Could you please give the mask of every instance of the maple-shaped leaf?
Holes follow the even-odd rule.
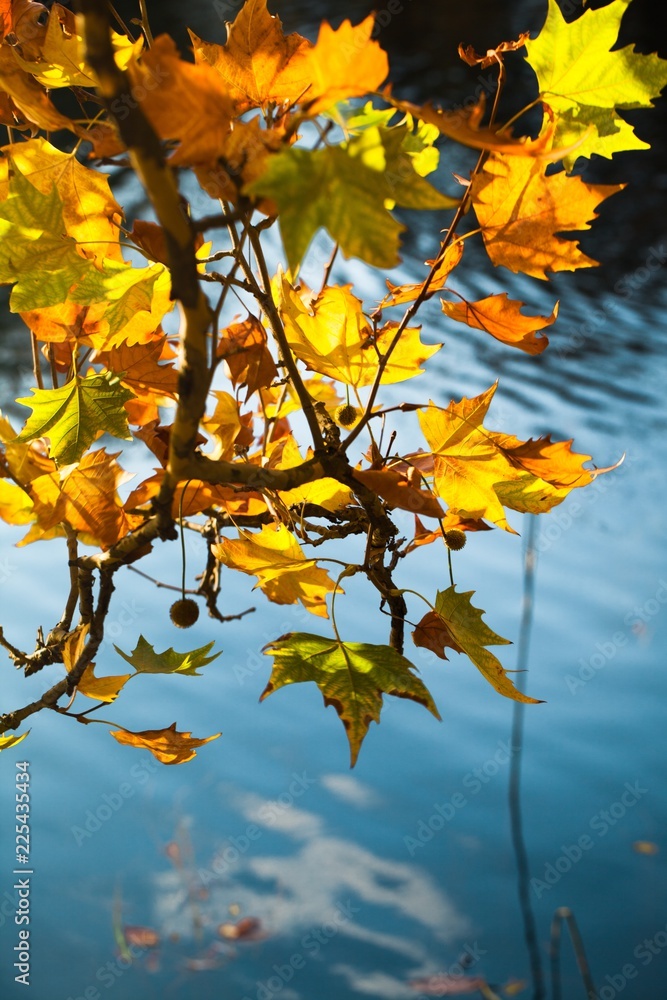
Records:
[[[266,0],[247,0],[228,29],[228,38],[224,46],[204,42],[190,31],[196,63],[209,63],[224,80],[239,112],[270,103],[295,103],[311,85],[310,67],[305,57],[312,46],[308,40],[295,33],[285,36],[279,17],[269,15]]]
[[[130,389],[134,397],[125,404],[130,424],[143,425],[159,418],[158,406],[168,405],[177,396],[178,374],[172,363],[159,364],[166,352],[168,358],[174,356],[164,336],[145,344],[129,345],[125,344],[106,351],[98,352],[94,360],[119,377],[123,385]]]
[[[239,412],[239,406],[236,400],[231,394],[217,390],[212,393],[216,400],[216,406],[213,414],[202,419],[202,427],[216,439],[216,445],[209,457],[216,459],[232,460],[234,453],[234,444],[238,441],[247,445],[252,443],[252,434],[249,441],[243,439],[246,435],[247,428],[244,423]]]
[[[213,508],[219,508],[227,512],[232,518],[237,515],[257,516],[266,513],[267,506],[260,494],[235,489],[230,486],[209,484],[195,479],[188,481],[184,487],[179,487],[172,504],[172,517],[178,518],[182,509],[183,516],[189,516]],[[158,495],[165,474],[160,470],[142,482],[128,497],[125,506],[128,511],[146,504]]]
[[[306,112],[311,116],[319,115],[341,100],[363,96],[378,89],[388,75],[389,67],[387,55],[373,38],[375,15],[371,15],[354,27],[349,20],[344,20],[338,29],[334,29],[326,22],[322,23],[315,46],[308,51],[305,61],[310,86],[302,100]]]
[[[464,245],[462,240],[454,240],[446,249],[430,283],[426,297],[430,298],[433,294],[444,287],[450,274],[458,265],[462,258]],[[390,293],[383,300],[377,308],[381,309],[405,304],[415,301],[422,292],[424,282],[417,284],[395,285],[387,279],[386,283]],[[435,261],[426,261],[429,266],[433,265]]]
[[[619,109],[648,108],[667,84],[667,62],[656,55],[638,54],[631,45],[610,52],[616,43],[622,17],[632,0],[616,0],[598,9],[586,9],[574,22],[566,22],[555,0],[549,0],[547,18],[537,38],[526,42],[527,61],[537,75],[541,99],[556,116],[554,143],[565,147],[583,139],[578,148],[565,157],[564,161],[569,170],[580,156],[589,157],[594,153],[609,158],[617,151],[647,148],[649,144],[639,139],[631,126],[618,113]]]
[[[5,147],[3,151],[26,179],[46,197],[55,188],[62,203],[63,231],[76,240],[88,254],[99,259],[122,259],[119,241],[122,210],[110,191],[109,175],[80,164],[75,153],[64,153],[43,138],[37,138]],[[4,200],[9,192],[9,159],[0,160],[0,199]]]
[[[298,267],[315,233],[321,228],[325,228],[347,257],[358,257],[375,267],[390,268],[398,263],[399,234],[406,228],[395,220],[386,207],[386,203],[417,209],[449,209],[456,205],[456,201],[442,194],[416,172],[412,159],[402,145],[406,134],[397,129],[372,127],[341,145],[315,150],[289,148],[269,157],[262,177],[245,187],[248,193],[269,198],[278,206],[280,227],[288,263],[292,271]]]
[[[594,475],[583,467],[582,462],[590,460],[591,456],[571,452],[572,440],[552,443],[550,434],[541,438],[522,441],[512,435],[493,433],[493,441],[516,467],[525,470],[558,488],[573,488],[591,484]]]
[[[191,737],[190,732],[177,732],[175,722],[165,729],[134,732],[124,729],[109,732],[119,743],[142,749],[147,749],[162,763],[169,765],[184,763],[193,759],[196,755],[196,749],[209,742],[220,737],[220,733],[201,739]]]
[[[132,675],[118,675],[99,678],[95,676],[93,663],[87,665],[77,685],[77,691],[85,696],[108,704],[114,701],[122,688]],[[85,646],[90,627],[86,625],[76,629],[66,638],[62,648],[63,662],[68,673],[74,668]]]
[[[198,669],[212,662],[221,655],[221,651],[210,656],[207,655],[215,644],[214,640],[202,647],[183,653],[177,652],[171,647],[158,654],[155,649],[141,634],[136,646],[131,654],[124,653],[118,646],[114,645],[116,652],[128,662],[134,668],[137,673],[176,673],[191,676],[200,676]]]
[[[51,531],[64,521],[85,540],[107,550],[140,522],[141,518],[128,515],[123,507],[117,492],[118,487],[130,478],[115,461],[116,455],[106,453],[103,448],[84,455],[78,466],[36,477],[31,483],[35,515],[42,531]],[[23,542],[34,540],[30,537]]]
[[[121,385],[119,379],[110,373],[90,375],[84,378],[77,375],[69,382],[57,389],[32,389],[33,396],[16,400],[34,411],[16,441],[27,441],[47,436],[50,442],[49,455],[63,465],[77,462],[93,441],[102,433],[108,433],[118,438],[131,440],[124,404],[133,394]]]
[[[250,315],[244,322],[232,324],[222,331],[217,348],[217,356],[225,361],[233,386],[247,386],[246,401],[259,388],[269,386],[278,376],[276,365],[267,345],[267,337],[266,330],[257,317]]]
[[[94,341],[94,345],[102,349],[116,347],[126,343],[145,342],[145,326],[139,336],[133,333],[133,325],[142,312],[148,319],[151,335],[172,305],[167,295],[157,304],[156,291],[161,283],[169,286],[168,272],[161,263],[142,268],[135,267],[123,261],[105,260],[101,269],[89,269],[72,290],[70,298],[73,302],[89,306],[102,305],[105,326],[108,331],[100,342]]]
[[[372,328],[362,311],[362,302],[350,292],[350,286],[329,286],[307,306],[297,291],[283,277],[281,289],[281,310],[288,342],[293,353],[310,369],[357,388],[373,384],[377,374],[378,360],[387,350],[395,335],[398,324],[388,322],[374,337]],[[426,346],[421,342],[419,328],[406,328],[382,374],[382,384],[389,384],[403,381],[422,373],[421,364],[439,350],[441,345]]]
[[[491,154],[472,184],[472,202],[481,230],[487,252],[494,265],[503,265],[515,273],[519,272],[547,280],[547,271],[553,272],[595,266],[596,262],[581,251],[577,241],[558,237],[558,233],[589,229],[589,221],[597,217],[595,209],[605,199],[621,190],[624,185],[593,185],[585,183],[581,178],[560,172],[546,176],[545,164],[526,158]]]
[[[448,504],[454,513],[464,518],[485,519],[512,533],[502,506],[522,512],[545,513],[565,498],[572,487],[590,483],[590,475],[582,466],[589,456],[570,456],[567,447],[559,454],[565,461],[562,477],[558,470],[558,451],[551,451],[552,464],[543,463],[544,471],[549,473],[550,479],[546,480],[530,471],[528,464],[521,464],[521,443],[518,439],[488,431],[483,422],[496,389],[496,385],[473,399],[465,398],[443,410],[432,404],[426,409],[419,411],[420,424],[433,454],[434,489]],[[527,442],[526,462],[544,446],[543,442]],[[579,477],[572,482],[572,462],[578,465]],[[570,478],[570,485],[562,485],[561,478]],[[517,457],[512,455],[512,448],[519,448]]]
[[[460,302],[441,301],[443,312],[450,318],[474,328],[483,330],[498,340],[508,345],[516,347],[532,355],[540,354],[548,345],[549,341],[545,335],[537,336],[537,332],[553,324],[558,316],[558,302],[549,316],[525,316],[521,311],[524,303],[509,299],[507,293],[491,295],[475,302],[470,302],[464,299]]]
[[[0,751],[8,749],[20,743],[29,734],[30,730],[27,731],[27,732],[18,736],[0,736]]]
[[[326,571],[317,566],[317,562],[306,558],[295,536],[282,524],[277,529],[272,525],[266,525],[258,534],[240,530],[238,540],[222,538],[219,544],[212,546],[212,552],[220,562],[227,566],[258,578],[257,585],[272,602],[279,604],[294,604],[300,601],[309,612],[322,617],[328,617],[325,595],[334,591],[336,586]]]
[[[0,412],[0,442],[2,446],[2,454],[8,470],[16,481],[24,486],[39,476],[55,471],[56,466],[52,459],[46,457],[45,448],[42,442],[17,442],[17,434],[10,422]]]
[[[54,186],[45,195],[25,178],[15,163],[11,167],[11,176],[8,196],[0,205],[0,284],[15,283],[10,299],[10,310],[17,312],[58,304],[64,302],[73,283],[81,278],[91,267],[91,261],[78,253],[76,240],[67,235],[63,215],[63,202]]]
[[[509,640],[503,638],[490,629],[482,620],[483,611],[473,606],[471,601],[474,591],[459,593],[454,586],[436,594],[435,610],[427,613],[412,634],[415,645],[429,648],[441,658],[446,659],[445,649],[450,648],[459,653],[465,653],[484,676],[500,694],[517,701],[528,703],[538,703],[538,701],[518,691],[506,674],[497,657],[488,650],[487,646],[511,644]]]
[[[345,727],[351,751],[351,767],[355,762],[371,721],[379,722],[384,693],[410,699],[424,706],[439,720],[439,714],[428,690],[414,672],[416,668],[392,647],[362,643],[350,643],[306,633],[289,633],[264,646],[264,652],[275,657],[272,674],[260,700],[264,699],[274,691],[289,684],[310,681],[315,682],[323,694],[325,705],[333,705]]]
[[[195,65],[180,59],[175,43],[168,35],[160,35],[150,49],[142,54],[141,59],[130,64],[128,71],[132,85],[142,92],[141,108],[160,138],[178,140],[179,146],[170,161],[175,164],[204,162],[215,164],[225,137],[229,134],[234,108],[229,88],[218,72],[206,62]]]

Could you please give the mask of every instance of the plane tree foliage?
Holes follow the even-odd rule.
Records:
[[[556,273],[597,266],[578,242],[602,204],[625,185],[592,183],[581,175],[587,160],[645,146],[621,112],[650,105],[667,81],[667,62],[614,45],[628,0],[615,0],[568,23],[552,0],[542,29],[479,54],[470,46],[458,49],[466,64],[495,70],[493,99],[447,108],[447,94],[409,103],[396,92],[372,16],[358,24],[322,25],[316,40],[285,32],[265,0],[245,0],[221,45],[192,35],[187,53],[168,36],[152,36],[146,4],[128,30],[104,0],[79,0],[75,8],[1,1],[0,119],[8,135],[0,157],[0,275],[35,362],[30,393],[17,399],[23,419],[0,417],[0,518],[26,531],[18,547],[60,540],[63,608],[59,621],[39,624],[35,651],[18,649],[7,621],[0,640],[11,662],[28,677],[55,663],[63,673],[39,698],[0,717],[0,749],[17,744],[26,719],[46,708],[86,724],[103,723],[119,743],[147,749],[167,765],[185,762],[218,734],[196,739],[176,723],[135,733],[100,718],[136,675],[225,669],[217,639],[191,651],[156,650],[156,635],[141,635],[134,650],[118,648],[115,672],[97,675],[95,661],[123,573],[149,566],[156,547],[171,542],[177,564],[183,532],[197,532],[205,544],[194,587],[185,587],[171,609],[173,624],[187,629],[202,610],[227,628],[238,628],[219,607],[239,573],[251,577],[267,602],[301,606],[312,627],[274,638],[264,649],[271,671],[261,699],[290,684],[313,681],[344,724],[353,762],[386,694],[414,700],[439,719],[434,699],[409,656],[416,645],[445,660],[454,653],[466,655],[500,695],[528,703],[493,650],[508,643],[488,625],[473,593],[456,589],[451,565],[470,533],[494,529],[514,534],[513,513],[545,514],[603,472],[567,440],[516,437],[489,414],[497,385],[468,397],[463,373],[460,398],[398,403],[387,386],[412,382],[434,365],[446,330],[537,356],[546,349],[559,304],[546,316],[502,291],[471,300],[464,277],[470,241],[483,246],[490,265],[546,282]],[[351,284],[334,280],[336,255],[394,278],[407,221],[428,210],[433,252],[418,283],[397,284],[388,277],[380,301],[362,301]],[[335,616],[351,577],[360,577],[388,623],[385,645],[344,633]],[[409,627],[403,567],[418,547],[441,548],[442,590],[422,597],[421,619]],[[508,122],[500,115],[502,88],[511,87],[511,61],[523,56],[535,74],[538,96]],[[122,204],[128,170],[145,191],[146,218],[134,218]],[[465,177],[446,169],[453,143],[474,151]],[[417,314],[434,297],[442,303],[442,320],[422,331]],[[412,531],[399,533],[396,512],[409,512]],[[534,107],[542,114],[540,130],[523,125]],[[182,192],[198,186],[197,212]],[[139,478],[125,487],[142,448]],[[283,262],[269,266],[278,244]],[[318,273],[313,288],[301,275]],[[419,381],[404,391],[419,397]]]

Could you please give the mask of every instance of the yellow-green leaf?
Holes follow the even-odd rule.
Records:
[[[556,115],[555,147],[567,147],[586,135],[582,144],[565,158],[564,162],[569,169],[580,156],[590,157],[594,153],[609,158],[616,151],[647,148],[648,144],[639,139],[631,126],[618,115],[618,109],[649,107],[667,83],[667,62],[656,55],[638,54],[631,45],[610,52],[616,43],[622,17],[632,0],[617,0],[597,9],[587,9],[575,21],[566,22],[555,0],[549,0],[547,19],[537,38],[526,42],[527,60],[537,75],[541,99]]]
[[[538,700],[519,692],[506,674],[498,659],[485,647],[512,643],[491,630],[482,620],[483,611],[473,606],[471,601],[474,591],[459,594],[453,586],[436,595],[435,612],[429,612],[422,620],[412,634],[415,645],[428,647],[446,660],[444,649],[448,647],[459,653],[466,653],[474,664],[499,693],[516,701],[538,704]]]
[[[155,649],[141,634],[137,644],[132,654],[127,654],[114,644],[115,651],[128,662],[134,668],[137,673],[176,673],[191,676],[199,676],[198,669],[212,662],[221,655],[221,651],[211,656],[207,655],[215,644],[214,640],[202,647],[183,653],[177,652],[171,647],[158,654]]]
[[[122,386],[118,378],[109,372],[99,375],[92,375],[82,378],[78,376],[58,389],[32,389],[33,395],[16,401],[31,408],[33,412],[16,440],[20,442],[48,436],[50,442],[50,456],[63,465],[77,462],[93,441],[103,432],[125,440],[131,440],[124,403],[133,397],[132,393]]]
[[[333,705],[345,727],[350,746],[352,767],[355,763],[371,721],[379,722],[384,693],[410,699],[424,706],[439,720],[439,714],[428,690],[414,672],[416,668],[392,647],[362,643],[348,643],[307,633],[289,633],[268,644],[264,649],[265,654],[274,656],[272,675],[260,699],[264,699],[274,691],[289,684],[310,681],[315,682],[323,694],[325,705]]]

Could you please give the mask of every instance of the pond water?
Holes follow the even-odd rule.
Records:
[[[13,865],[13,761],[30,761],[32,799],[31,988],[38,1000],[171,997],[251,1000],[362,997],[402,1000],[421,995],[411,984],[437,974],[483,976],[499,995],[540,996],[531,980],[508,809],[513,705],[495,693],[463,656],[444,662],[408,651],[441,709],[442,724],[410,702],[387,698],[380,727],[372,726],[355,770],[350,772],[343,727],[312,685],[296,685],[257,705],[271,662],[257,654],[262,644],[289,630],[316,628],[294,609],[259,604],[255,615],[223,627],[204,618],[185,635],[167,621],[171,596],[124,570],[111,616],[99,672],[122,672],[111,642],[131,651],[141,632],[158,647],[193,648],[214,640],[225,653],[198,678],[139,678],[134,692],[101,714],[134,731],[177,723],[197,736],[224,733],[184,767],[160,767],[149,754],[117,746],[102,725],[81,728],[58,716],[37,716],[29,739],[1,759],[0,972],[3,999],[24,995],[14,980]],[[525,708],[521,803],[539,960],[548,979],[550,922],[558,906],[574,911],[600,1000],[641,1000],[664,995],[667,967],[664,706],[667,700],[667,535],[661,497],[667,464],[664,196],[665,174],[658,171],[665,109],[637,119],[655,149],[645,157],[619,157],[595,176],[632,182],[583,249],[605,262],[601,269],[540,284],[481,269],[469,268],[458,287],[475,295],[505,289],[542,313],[561,297],[561,314],[546,354],[533,359],[443,320],[435,302],[421,315],[426,339],[446,342],[428,376],[407,386],[406,399],[471,397],[501,378],[488,425],[525,437],[547,433],[570,438],[601,467],[626,461],[534,525],[535,590],[528,660],[527,689],[546,703]],[[1,620],[15,644],[31,647],[37,622],[48,628],[60,614],[66,569],[61,541],[15,550],[21,532],[4,527],[0,568]],[[453,563],[458,590],[472,590],[492,629],[519,641],[527,520],[514,516],[522,539],[497,531],[474,535]],[[388,45],[403,44],[398,76],[416,93],[423,77],[469,94],[449,56],[441,66],[427,36],[423,69],[415,73],[422,9],[417,3],[387,28]],[[456,35],[478,46],[541,24],[541,6],[531,1],[506,14],[475,3]],[[351,581],[339,610],[340,628],[353,641],[386,642],[387,621],[371,609],[365,592]],[[416,553],[400,581],[430,597],[448,584],[447,563],[433,545]],[[28,361],[12,329],[3,341],[3,399],[29,386]],[[60,674],[53,666],[26,682],[5,665],[2,711],[27,702]],[[400,276],[417,278],[437,243],[438,220],[423,224],[406,250]],[[159,951],[137,947],[129,967],[113,939],[116,921],[159,931]],[[380,280],[352,262],[335,273],[371,300],[382,293]],[[569,942],[563,940],[562,989],[567,1000],[585,995]],[[163,546],[141,566],[160,579],[178,582],[174,550]],[[244,577],[223,594],[224,613],[240,612],[255,602]],[[217,927],[247,917],[261,921],[256,933],[239,943],[219,937]],[[290,28],[298,27],[301,4],[277,4]],[[195,5],[193,22],[200,31],[213,18],[208,5]],[[517,666],[517,645],[501,650],[506,668]],[[182,8],[165,4],[162,15],[182,18]],[[190,567],[202,552],[189,541]],[[415,597],[409,616],[424,613]]]

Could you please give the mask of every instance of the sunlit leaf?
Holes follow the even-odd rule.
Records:
[[[19,736],[0,736],[0,751],[5,750],[20,743],[29,734],[30,730],[27,731],[27,732]]]
[[[211,656],[207,655],[215,644],[214,640],[202,647],[183,653],[178,653],[171,647],[158,654],[154,648],[141,634],[133,653],[128,655],[115,645],[116,652],[132,665],[137,673],[177,673],[192,676],[199,676],[198,669],[212,662],[221,655],[221,651]]]
[[[276,690],[289,684],[310,681],[315,682],[323,694],[325,705],[333,705],[345,727],[351,751],[351,767],[355,764],[362,743],[372,720],[379,723],[384,693],[410,699],[426,707],[436,718],[440,717],[428,690],[413,672],[416,668],[392,647],[359,643],[349,643],[305,633],[290,633],[268,644],[264,649],[265,654],[275,657],[271,677],[261,697],[261,701]]]
[[[521,311],[523,306],[522,302],[509,299],[506,292],[489,296],[474,302],[463,300],[459,302],[442,301],[442,309],[448,317],[471,327],[483,330],[501,342],[518,348],[532,355],[540,354],[548,345],[549,341],[545,335],[537,336],[537,332],[553,324],[558,316],[558,303],[549,316],[525,316]]]
[[[192,737],[189,732],[176,732],[176,722],[164,729],[135,732],[123,729],[109,732],[119,743],[142,749],[147,749],[161,762],[167,765],[180,764],[193,759],[196,755],[196,749],[209,742],[220,737],[220,733],[201,739]]]

